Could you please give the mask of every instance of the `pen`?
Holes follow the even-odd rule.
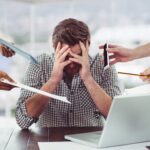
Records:
[[[123,72],[118,72],[118,74],[122,74],[134,76],[137,76],[150,78],[150,75],[148,75],[136,74]]]

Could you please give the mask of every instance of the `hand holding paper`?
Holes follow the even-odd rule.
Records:
[[[25,85],[20,83],[10,82],[6,80],[1,80],[1,82],[11,85],[17,87],[25,89],[39,94],[52,98],[62,101],[68,103],[70,103],[67,99],[66,97],[56,95],[48,93],[49,92],[42,91],[38,89],[31,87]]]
[[[2,71],[0,71],[0,85],[0,90],[8,90],[8,91],[14,88],[14,86],[7,84],[6,84],[2,82],[1,81],[2,80],[4,79],[10,81],[10,82],[14,82],[12,78],[6,73]]]

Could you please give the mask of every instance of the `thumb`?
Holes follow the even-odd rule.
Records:
[[[7,75],[6,74],[5,79],[6,79],[10,82],[16,82],[14,80]]]

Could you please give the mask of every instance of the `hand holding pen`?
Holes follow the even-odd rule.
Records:
[[[139,74],[136,74],[124,72],[118,72],[118,74],[128,75],[131,76],[136,76],[140,77],[143,81],[147,81],[150,82],[150,68],[146,69],[143,73]]]
[[[143,76],[139,77],[144,81],[146,81],[150,82],[150,68],[148,68],[142,72],[141,75]]]

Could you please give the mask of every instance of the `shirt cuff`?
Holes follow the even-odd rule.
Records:
[[[29,121],[35,123],[38,121],[38,118],[28,116],[26,107],[25,102],[24,103],[23,102],[21,106],[22,114],[24,114],[25,117],[29,119],[27,120],[31,120]]]

